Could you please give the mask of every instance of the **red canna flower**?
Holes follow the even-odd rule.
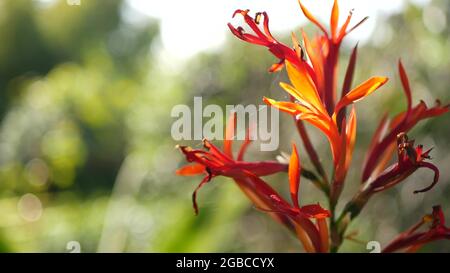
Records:
[[[292,143],[293,149],[292,154],[290,159],[289,168],[289,178],[291,198],[294,206],[293,209],[294,215],[298,213],[298,217],[315,218],[317,222],[318,231],[320,236],[320,247],[316,251],[323,252],[327,252],[329,248],[328,228],[327,223],[325,218],[331,217],[331,213],[327,210],[322,208],[319,204],[314,205],[307,205],[300,207],[298,200],[298,195],[300,183],[300,172],[301,168],[300,161],[297,150],[296,145]]]
[[[402,233],[387,246],[384,248],[383,252],[394,252],[405,248],[407,252],[414,252],[421,248],[424,245],[433,241],[444,239],[450,239],[450,228],[445,226],[445,221],[444,214],[440,206],[434,206],[431,214],[425,216],[416,224],[406,231]],[[429,230],[425,231],[419,231],[417,230],[426,224],[430,224]]]
[[[282,203],[280,203],[274,195],[273,197],[276,203],[278,203],[278,211],[295,217],[298,215],[302,217],[319,219],[326,218],[330,216],[330,212],[324,209],[319,205],[308,205],[300,207],[298,199],[300,197],[298,196],[300,184],[300,177],[301,167],[296,145],[292,143],[293,149],[289,164],[289,168],[288,172],[290,189],[291,198],[293,206]]]
[[[234,15],[241,14],[250,28],[254,31],[255,35],[245,33],[242,27],[236,28],[228,24],[232,32],[241,39],[248,42],[268,47],[273,54],[280,59],[280,63],[274,66],[278,69],[285,63],[291,84],[281,83],[281,87],[290,94],[291,98],[297,101],[279,102],[267,98],[263,100],[268,104],[293,115],[296,119],[308,122],[323,132],[330,143],[335,170],[332,193],[337,198],[342,188],[351,160],[356,130],[356,115],[354,110],[348,120],[353,123],[346,125],[345,119],[345,107],[368,95],[380,87],[388,80],[384,77],[373,77],[359,86],[351,90],[351,82],[356,60],[356,47],[352,55],[347,70],[342,93],[342,97],[335,105],[336,89],[336,77],[339,48],[344,37],[363,22],[366,18],[352,28],[348,28],[352,15],[351,11],[342,27],[338,29],[339,6],[335,0],[330,20],[331,28],[329,33],[325,28],[299,1],[300,6],[305,16],[322,30],[323,34],[316,37],[312,43],[304,32],[303,39],[307,54],[300,48],[296,36],[292,34],[294,45],[292,49],[274,39],[269,30],[268,17],[265,12],[256,14],[255,18],[250,17],[247,10],[237,10]],[[325,178],[323,168],[317,158],[315,150],[310,143],[309,138],[301,122],[296,122],[306,149],[316,169]],[[264,32],[260,30],[258,26],[262,15],[264,19]],[[305,61],[307,56],[311,62]]]
[[[254,31],[255,35],[246,33],[242,27],[235,28],[231,23],[227,24],[233,34],[240,39],[250,43],[267,47],[271,53],[275,55],[280,61],[272,66],[269,70],[271,72],[279,71],[283,67],[285,59],[296,65],[300,65],[303,62],[299,53],[278,41],[273,37],[269,29],[269,18],[266,12],[257,12],[254,18],[248,15],[249,10],[243,10],[237,9],[233,15],[233,19],[238,14],[243,16],[247,25]],[[258,27],[261,17],[263,17],[263,31]]]
[[[303,36],[304,44],[309,57],[316,73],[318,91],[322,98],[329,114],[333,112],[337,95],[337,71],[339,58],[339,52],[341,44],[345,36],[359,26],[369,18],[367,17],[364,18],[352,27],[348,28],[353,15],[353,11],[350,11],[344,23],[339,30],[338,24],[339,18],[339,8],[338,1],[336,0],[334,2],[330,18],[330,31],[327,31],[324,25],[319,22],[299,0],[298,1],[302,11],[307,18],[321,30],[322,34],[317,36],[311,41],[303,31]],[[343,89],[342,96],[344,96],[348,90]]]
[[[299,192],[301,167],[296,145],[292,143],[292,153],[290,158],[288,176],[289,177],[290,193],[292,202],[292,206],[275,195],[271,196],[274,201],[275,210],[271,212],[277,212],[281,214],[287,215],[292,219],[294,223],[300,223],[296,231],[298,236],[308,252],[327,252],[329,248],[328,228],[326,218],[330,217],[331,213],[327,210],[323,208],[318,204],[305,205],[300,207],[299,202]],[[307,231],[309,238],[303,238],[303,231],[298,230],[298,228],[303,228],[307,229],[315,225],[308,219],[313,217],[317,222],[317,226],[311,231]],[[308,239],[312,241],[312,246],[308,246]]]
[[[412,96],[408,77],[400,60],[398,66],[403,89],[407,99],[407,110],[399,114],[390,122],[385,114],[382,119],[372,139],[372,141],[367,153],[363,169],[362,181],[366,181],[371,177],[378,175],[384,168],[392,156],[395,150],[396,137],[402,132],[406,133],[416,125],[420,121],[429,118],[441,115],[449,111],[450,105],[441,106],[441,102],[437,99],[436,106],[430,108],[422,101],[416,106],[412,108]],[[388,133],[382,133],[388,129]]]
[[[224,142],[224,152],[204,138],[203,145],[206,150],[193,149],[185,146],[177,146],[185,156],[187,161],[194,163],[185,166],[177,170],[175,174],[186,176],[203,174],[205,175],[193,194],[193,206],[196,214],[198,214],[198,208],[196,200],[197,191],[207,183],[214,177],[219,175],[234,178],[243,174],[241,172],[249,172],[257,176],[264,176],[274,174],[280,172],[287,171],[288,165],[275,161],[247,162],[243,161],[244,152],[250,142],[248,137],[241,147],[237,160],[234,160],[231,149],[232,141],[232,137],[234,134],[234,129],[236,116],[234,113],[230,119],[229,126],[227,127],[226,138]]]
[[[341,157],[342,137],[338,129],[338,125],[336,120],[338,112],[346,106],[361,99],[370,94],[383,85],[388,79],[384,77],[376,77],[372,78],[355,88],[344,96],[337,104],[334,112],[332,116],[327,113],[314,85],[308,78],[307,74],[303,71],[297,69],[287,61],[287,72],[292,85],[281,83],[281,87],[294,98],[296,99],[296,102],[280,102],[264,97],[264,102],[294,116],[298,119],[308,122],[323,132],[328,139],[330,144],[334,163],[337,165]]]
[[[433,188],[439,179],[439,171],[437,167],[431,163],[424,161],[430,158],[429,154],[431,150],[423,151],[423,147],[421,144],[414,148],[414,140],[410,141],[405,133],[400,133],[397,137],[398,162],[385,169],[378,177],[368,184],[371,192],[377,192],[385,190],[401,182],[413,173],[420,168],[426,168],[431,169],[434,173],[434,178],[432,184],[427,187],[426,188],[414,191],[414,193],[425,192]]]
[[[232,115],[226,131],[227,139],[224,143],[224,152],[208,141],[204,140],[204,146],[206,150],[196,150],[189,147],[178,146],[189,162],[195,162],[177,170],[177,175],[189,175],[206,174],[193,193],[193,204],[196,215],[198,211],[198,206],[196,200],[196,196],[199,189],[214,177],[220,175],[233,178],[238,185],[253,202],[256,207],[271,214],[275,219],[294,231],[308,252],[324,252],[328,250],[328,229],[326,219],[331,213],[317,204],[299,207],[298,196],[301,169],[298,154],[294,144],[293,151],[290,161],[289,166],[275,161],[247,162],[242,161],[243,153],[249,143],[248,137],[241,148],[238,158],[234,160],[231,151],[232,141],[230,137],[234,134],[235,115]],[[259,177],[288,170],[293,206],[286,201],[271,187]],[[310,220],[316,218],[317,226]]]
[[[347,93],[336,105],[334,113],[330,116],[320,98],[313,82],[309,80],[306,71],[299,70],[288,62],[286,62],[287,72],[292,85],[281,83],[281,87],[297,101],[293,102],[280,102],[264,97],[264,102],[268,104],[292,115],[298,120],[306,121],[317,128],[322,131],[327,138],[330,145],[334,164],[334,174],[331,195],[332,204],[336,202],[342,190],[344,181],[351,161],[356,135],[356,110],[353,108],[347,123],[344,117],[342,121],[341,126],[342,130],[340,132],[337,120],[338,115],[343,108],[367,96],[383,85],[388,79],[384,77],[374,77],[363,83]]]
[[[320,252],[337,251],[343,240],[348,225],[361,211],[372,195],[390,188],[400,183],[420,168],[427,168],[434,172],[433,182],[428,186],[413,193],[426,192],[435,186],[439,179],[439,169],[429,161],[431,149],[424,151],[422,145],[415,146],[413,140],[409,140],[406,133],[421,120],[447,113],[449,105],[442,106],[438,100],[436,106],[429,109],[423,101],[413,107],[409,81],[401,61],[399,67],[400,77],[407,100],[407,109],[390,120],[384,115],[374,135],[363,165],[362,180],[363,184],[360,189],[344,207],[340,215],[336,215],[336,207],[350,164],[356,139],[357,118],[354,103],[368,96],[387,82],[387,77],[373,77],[353,88],[352,83],[357,57],[357,46],[352,50],[343,81],[340,98],[337,100],[337,73],[340,47],[344,37],[367,19],[363,19],[353,27],[349,27],[352,16],[351,11],[342,26],[338,27],[339,11],[338,1],[334,1],[328,31],[299,1],[300,7],[305,16],[320,29],[321,33],[311,39],[302,30],[303,49],[292,32],[293,49],[276,40],[269,30],[269,18],[266,12],[260,12],[251,17],[248,10],[236,10],[232,16],[241,15],[253,33],[246,33],[243,28],[228,24],[232,33],[240,39],[250,43],[266,47],[279,61],[270,68],[271,72],[280,70],[285,66],[290,83],[279,83],[289,95],[290,101],[278,101],[264,97],[265,103],[293,116],[305,149],[320,179],[314,172],[301,170],[300,158],[294,143],[289,165],[274,161],[244,162],[243,157],[250,142],[249,137],[243,143],[235,160],[232,149],[236,115],[232,116],[228,124],[222,151],[207,140],[202,141],[205,149],[193,149],[189,147],[178,146],[188,161],[192,163],[177,170],[178,175],[192,175],[203,174],[204,177],[193,193],[193,209],[198,213],[196,198],[198,190],[216,176],[231,177],[256,207],[263,211],[295,233],[307,252]],[[450,238],[450,229],[445,226],[442,210],[438,206],[433,208],[433,213],[394,240],[384,251],[389,252],[405,249],[412,252],[424,244],[439,239]],[[331,184],[309,137],[303,122],[307,122],[321,131],[329,142],[333,163]],[[330,212],[317,204],[301,206],[299,201],[300,173],[312,181],[326,194],[330,205]],[[288,171],[291,204],[260,177]],[[398,157],[398,162],[386,167],[396,149]],[[426,223],[431,223],[430,229],[424,233],[416,231]],[[352,109],[348,115],[346,109],[350,104]],[[327,217],[331,223],[328,229]]]

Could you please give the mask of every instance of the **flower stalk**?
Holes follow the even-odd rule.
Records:
[[[338,92],[338,70],[342,40],[365,21],[367,17],[350,27],[354,11],[350,11],[344,23],[339,27],[339,4],[335,0],[331,12],[329,30],[311,14],[307,8],[298,0],[301,10],[307,19],[319,28],[320,33],[312,38],[302,31],[302,46],[294,32],[291,36],[293,47],[283,44],[272,35],[269,28],[269,15],[265,12],[258,12],[252,17],[249,10],[237,9],[233,15],[242,17],[250,31],[246,32],[242,26],[235,27],[230,22],[228,26],[233,35],[246,42],[265,47],[279,60],[268,69],[271,73],[285,69],[290,82],[281,82],[280,86],[289,96],[289,101],[279,101],[266,97],[262,98],[266,104],[292,116],[313,170],[305,170],[302,166],[296,144],[292,142],[292,151],[288,164],[276,161],[245,162],[244,155],[251,142],[247,136],[235,159],[232,146],[235,132],[236,115],[231,115],[226,130],[222,150],[204,139],[204,149],[194,149],[184,146],[178,146],[190,164],[177,170],[177,175],[204,175],[192,196],[194,211],[198,215],[197,192],[217,176],[223,176],[231,178],[255,206],[294,233],[306,252],[337,252],[346,238],[355,238],[345,234],[350,224],[362,211],[372,197],[405,181],[419,169],[427,169],[433,172],[433,179],[427,187],[416,190],[412,194],[422,194],[432,189],[439,182],[439,168],[430,161],[431,149],[425,150],[406,134],[420,121],[441,115],[449,111],[450,105],[443,105],[437,100],[436,105],[430,108],[422,101],[413,107],[411,86],[402,62],[398,61],[398,70],[407,104],[406,110],[390,119],[387,113],[383,115],[374,133],[361,168],[361,186],[340,213],[335,209],[342,200],[341,194],[345,186],[357,138],[357,116],[356,103],[381,89],[388,82],[388,77],[374,76],[353,87],[358,49],[357,44],[352,50],[343,81],[340,96]],[[446,227],[441,206],[435,206],[432,213],[393,240],[383,251],[390,252],[401,250],[416,251],[425,244],[440,239],[450,239],[450,229]],[[318,204],[300,205],[299,191],[301,177],[307,178],[327,196],[328,209]],[[332,164],[328,173],[310,138],[306,124],[319,130],[328,141]],[[262,178],[277,173],[286,173],[289,184],[290,202],[286,199]],[[430,224],[428,231],[417,231],[426,224]],[[397,162],[387,166],[396,152]]]

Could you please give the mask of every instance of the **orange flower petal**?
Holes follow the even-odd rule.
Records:
[[[276,108],[280,110],[281,111],[288,113],[292,115],[296,115],[302,112],[306,111],[310,111],[311,110],[307,110],[307,108],[301,105],[297,104],[293,102],[281,102],[265,97],[263,97],[263,101],[267,104]]]
[[[298,0],[298,2],[303,13],[308,19],[323,31],[326,36],[328,36],[327,32],[324,26],[308,11],[302,4],[300,0]]]
[[[225,138],[223,142],[223,149],[224,153],[232,159],[233,159],[232,147],[232,143],[234,138],[235,133],[236,115],[235,111],[231,113],[229,118],[228,121],[225,134]]]
[[[292,145],[292,153],[290,159],[288,172],[290,187],[290,192],[292,201],[295,208],[299,208],[298,198],[298,194],[300,182],[300,168],[301,168],[298,154],[296,146],[293,142]]]
[[[317,218],[317,224],[319,231],[321,242],[321,252],[323,252],[325,253],[329,251],[329,245],[330,247],[329,238],[329,231],[327,221],[325,217],[319,217],[321,218]]]
[[[337,0],[335,0],[333,6],[330,21],[330,25],[331,29],[332,39],[336,41],[337,31],[338,27],[339,15],[339,8]]]
[[[345,95],[338,103],[335,108],[335,112],[334,116],[344,107],[361,99],[367,96],[376,90],[387,82],[388,78],[384,77],[373,77],[371,78],[355,88]]]
[[[305,106],[313,112],[320,115],[321,114],[320,109],[319,109],[306,98],[304,94],[300,92],[295,88],[293,86],[283,82],[280,82],[280,87],[281,87],[288,93],[298,101],[299,101],[300,104]]]
[[[326,135],[330,137],[330,133],[331,127],[330,122],[326,120],[324,120],[319,116],[315,114],[305,113],[303,113],[298,115],[298,118],[306,121],[310,123],[319,129]]]
[[[352,157],[355,142],[356,138],[356,133],[357,121],[355,107],[353,107],[351,112],[350,115],[346,130],[346,154],[345,165],[345,169],[348,170]]]
[[[294,87],[296,89],[303,94],[304,99],[307,101],[317,109],[323,113],[327,113],[320,98],[317,90],[313,81],[309,75],[305,63],[301,63],[300,67],[294,66],[290,62],[286,61],[286,67],[289,79]]]
[[[343,135],[342,151],[345,152],[341,156],[338,166],[336,167],[335,184],[338,185],[333,185],[338,192],[335,193],[339,195],[341,190],[342,190],[341,185],[344,181],[347,174],[352,157],[356,136],[356,114],[355,107],[353,107],[348,120],[345,132]]]
[[[274,64],[269,68],[269,72],[271,72],[271,73],[280,71],[283,68],[284,64],[284,60],[282,60],[279,62]]]
[[[319,44],[320,40],[318,39],[316,43],[311,43],[307,35],[303,30],[302,32],[303,40],[305,49],[313,67],[316,75],[318,85],[316,86],[318,90],[320,96],[323,89],[323,85],[324,69],[323,70],[324,57],[323,59],[324,54],[322,50],[322,47],[320,43]]]
[[[176,174],[182,176],[186,176],[197,175],[205,172],[205,166],[198,164],[188,164],[190,165],[186,165],[177,170],[176,169]]]
[[[274,107],[284,112],[286,112],[292,115],[295,115],[296,119],[300,119],[308,122],[323,132],[326,136],[330,144],[333,156],[334,163],[337,164],[340,151],[340,139],[337,127],[331,118],[329,118],[328,114],[317,113],[312,110],[306,106],[291,102],[280,102],[264,97],[263,99],[265,103]]]

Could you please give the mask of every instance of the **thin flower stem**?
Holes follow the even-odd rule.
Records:
[[[345,233],[351,221],[358,216],[373,194],[372,188],[364,184],[358,192],[354,196],[346,205],[337,220],[332,217],[331,236],[332,244],[331,248],[331,252],[337,252],[343,241]],[[330,208],[334,216],[334,207]]]

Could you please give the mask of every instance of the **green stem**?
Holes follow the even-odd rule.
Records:
[[[331,231],[331,239],[332,241],[331,252],[337,252],[339,248],[343,243],[344,235],[348,227],[352,220],[358,216],[370,198],[373,194],[372,189],[364,185],[347,204],[337,220],[333,218],[332,223],[334,224],[330,227]],[[330,206],[333,210],[335,208]],[[334,216],[334,210],[333,213]]]

